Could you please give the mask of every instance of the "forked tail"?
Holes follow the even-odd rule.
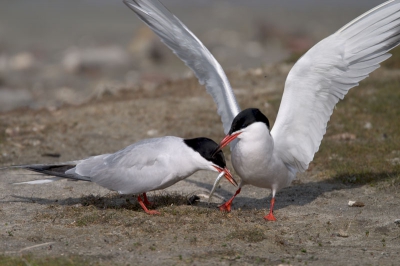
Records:
[[[51,164],[41,164],[23,165],[19,165],[2,168],[1,169],[24,169],[49,176],[53,176],[53,178],[49,178],[31,181],[16,183],[13,184],[42,184],[59,180],[63,178],[72,179],[72,180],[91,181],[89,177],[79,175],[75,173],[73,174],[66,174],[67,171],[74,168],[77,164],[74,162],[67,162],[69,163]]]

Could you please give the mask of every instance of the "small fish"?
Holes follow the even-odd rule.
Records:
[[[223,177],[225,173],[223,170],[218,176],[215,181],[212,189],[209,196],[208,203],[209,203],[211,199],[213,194],[214,194],[215,190],[220,182],[222,177]]]

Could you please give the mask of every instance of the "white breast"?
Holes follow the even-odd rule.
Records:
[[[239,140],[232,150],[232,163],[235,170],[240,176],[242,180],[242,185],[248,184],[264,188],[268,188],[278,190],[289,185],[296,175],[286,167],[282,161],[274,152],[274,143],[267,127],[262,123],[254,123],[246,128],[238,137]]]

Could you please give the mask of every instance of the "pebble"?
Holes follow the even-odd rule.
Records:
[[[349,199],[348,206],[353,207],[363,207],[366,205],[362,202],[356,201],[352,201],[350,200]]]
[[[342,237],[346,238],[349,237],[349,234],[343,230],[341,229],[340,229],[337,234],[338,237]]]
[[[34,64],[35,60],[32,54],[28,52],[21,52],[10,58],[10,62],[9,62],[11,70],[15,70],[19,71],[24,70],[31,68]]]
[[[372,124],[370,122],[366,122],[364,126],[365,129],[372,129]]]
[[[148,136],[154,136],[158,134],[158,130],[154,129],[150,129],[152,130],[148,130],[147,133]]]
[[[395,222],[397,225],[400,225],[400,219],[396,219]]]

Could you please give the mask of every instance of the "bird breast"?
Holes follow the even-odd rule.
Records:
[[[267,133],[255,138],[249,134],[247,135],[243,133],[239,136],[242,136],[232,150],[232,164],[236,172],[238,173],[242,180],[243,185],[248,184],[259,187],[278,190],[290,184],[290,182],[293,178],[291,173],[281,160],[276,155],[274,152],[274,145],[272,137],[268,131]]]

